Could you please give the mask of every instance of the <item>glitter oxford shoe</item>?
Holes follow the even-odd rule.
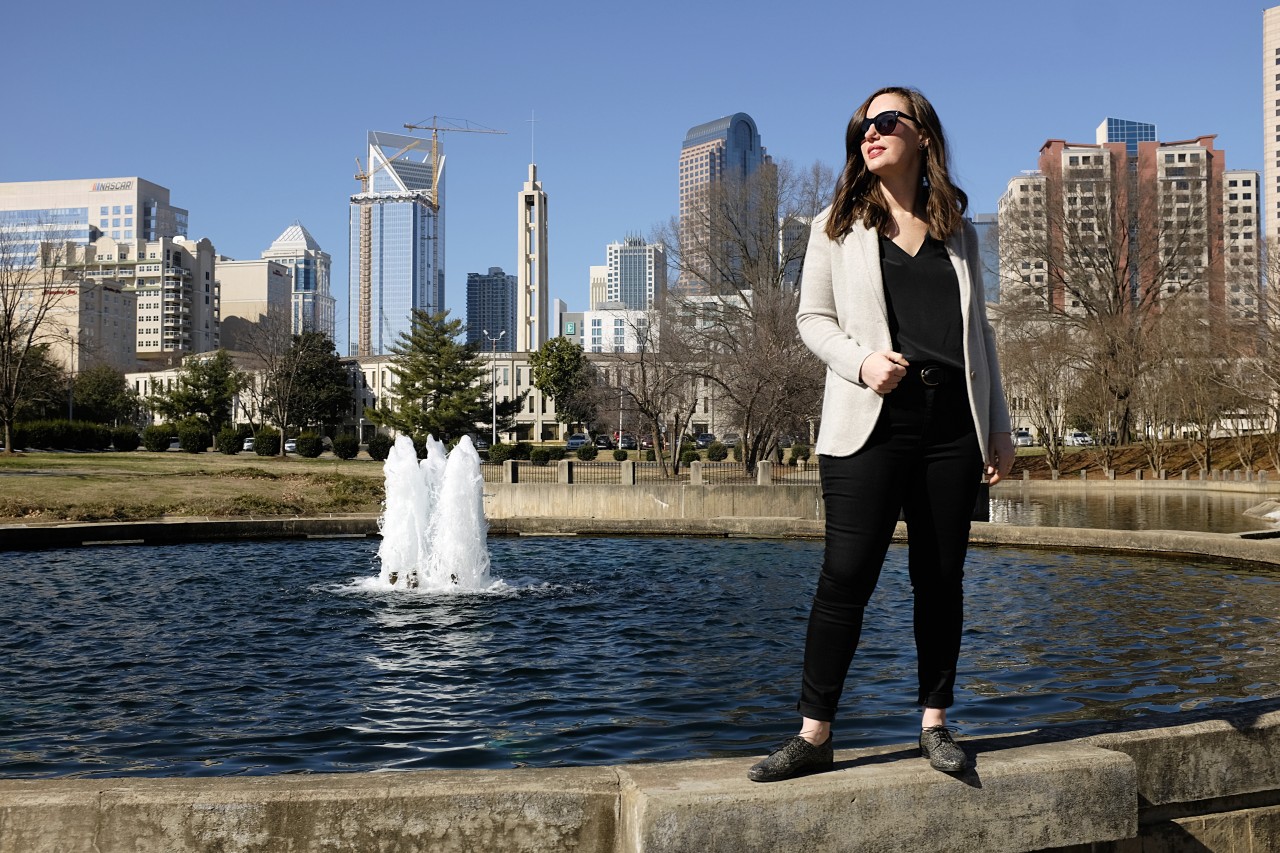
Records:
[[[954,741],[951,734],[953,730],[946,726],[936,726],[924,729],[921,733],[919,743],[921,755],[929,760],[931,767],[937,770],[950,773],[964,771],[969,765],[968,758],[961,748]]]
[[[769,782],[780,781],[814,773],[829,771],[833,766],[833,752],[832,737],[828,737],[824,744],[816,747],[800,736],[792,736],[768,756],[750,768],[747,778],[756,782]]]

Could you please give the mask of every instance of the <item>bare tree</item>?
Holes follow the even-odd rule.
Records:
[[[63,295],[57,285],[64,273],[65,244],[39,238],[39,228],[3,223],[0,227],[0,422],[3,426],[4,453],[13,454],[13,425],[21,407],[37,390],[37,372],[43,376],[45,356],[49,348],[65,339],[65,330],[51,318]]]
[[[1030,192],[1008,193],[1001,203],[999,241],[1002,301],[1016,293],[1028,308],[1020,315],[1028,322],[1051,319],[1069,328],[1081,375],[1075,413],[1126,442],[1133,429],[1134,395],[1150,352],[1145,339],[1159,313],[1187,296],[1202,304],[1219,294],[1222,286],[1222,249],[1220,240],[1209,232],[1209,212],[1221,199],[1214,199],[1207,160],[1167,170],[1164,183],[1139,178],[1136,171],[1091,166],[1064,172],[1063,181],[1031,182]],[[1111,454],[1106,443],[1099,452],[1110,467]]]
[[[672,303],[666,302],[663,308],[644,312],[628,321],[637,346],[635,353],[614,353],[609,357],[618,389],[652,431],[655,454],[665,478],[679,472],[678,452],[672,454],[672,467],[668,469],[662,445],[666,434],[676,451],[697,410],[699,378],[707,371],[701,360],[702,350],[693,344],[695,337],[679,315],[672,310]]]
[[[775,448],[780,435],[797,431],[797,425],[819,416],[824,372],[821,364],[800,341],[795,324],[799,282],[811,219],[826,205],[833,182],[830,170],[818,163],[803,172],[785,162],[763,166],[746,180],[724,180],[710,186],[686,213],[683,223],[672,220],[659,234],[679,280],[699,282],[700,286],[673,299],[668,313],[678,318],[680,345],[689,353],[688,364],[716,396],[718,410],[739,429],[744,465],[749,472]],[[669,344],[664,330],[662,344]]]

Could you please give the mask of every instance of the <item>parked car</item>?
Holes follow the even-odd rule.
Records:
[[[297,449],[297,440],[293,438],[288,438],[284,444],[284,449],[286,453],[296,453]]]
[[[649,434],[642,437],[639,442],[639,448],[642,450],[646,450],[655,449],[656,443],[653,434]]]
[[[253,436],[245,437],[242,447],[242,451],[253,451],[255,444],[255,439]]]
[[[731,448],[735,447],[739,444],[740,438],[738,434],[730,432],[732,433],[726,433],[722,442],[726,447]]]
[[[1019,429],[1014,434],[1013,439],[1015,447],[1028,447],[1035,446],[1035,442],[1029,430],[1025,429]]]
[[[1074,431],[1065,436],[1064,443],[1067,446],[1092,446],[1094,442],[1091,436],[1084,432],[1080,431]]]
[[[618,448],[624,450],[638,450],[638,443],[636,437],[628,433],[623,433],[618,440]]]
[[[707,449],[712,443],[716,441],[716,435],[709,433],[704,433],[696,436],[694,440],[694,445],[696,449]]]
[[[614,449],[614,441],[607,435],[602,435],[595,436],[594,444],[597,449],[608,450]]]
[[[566,442],[566,450],[576,450],[587,445],[591,442],[590,436],[585,433],[577,433],[569,436]]]

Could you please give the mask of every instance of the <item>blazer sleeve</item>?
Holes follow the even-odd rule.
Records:
[[[966,223],[966,232],[971,248],[969,255],[970,272],[977,303],[989,370],[990,391],[988,428],[991,433],[1002,432],[1011,432],[1011,422],[1007,402],[1003,388],[994,332],[988,318],[979,242],[976,231],[972,226]]]
[[[860,377],[862,362],[875,351],[853,339],[842,327],[838,313],[834,289],[839,283],[834,280],[833,267],[833,255],[840,247],[825,234],[826,215],[820,215],[813,221],[802,272],[797,324],[801,338],[808,348],[833,371],[843,379],[864,387]]]

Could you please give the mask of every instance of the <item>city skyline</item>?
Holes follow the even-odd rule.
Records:
[[[509,204],[533,161],[551,201],[550,295],[577,311],[589,306],[589,269],[606,245],[632,232],[647,235],[677,214],[679,146],[688,128],[717,116],[750,113],[774,158],[804,167],[817,160],[839,167],[847,117],[867,93],[885,82],[918,86],[935,102],[947,130],[957,173],[975,214],[992,212],[1011,175],[1035,167],[1039,146],[1049,137],[1089,142],[1099,121],[1111,115],[1155,123],[1166,140],[1215,134],[1234,168],[1263,169],[1258,63],[1265,3],[1230,3],[1205,16],[1191,2],[1164,3],[1158,16],[1140,5],[1111,9],[1104,29],[1088,16],[995,1],[975,10],[925,2],[911,14],[932,24],[911,29],[910,45],[794,52],[794,39],[759,28],[764,4],[698,8],[654,2],[621,43],[600,9],[572,2],[547,13],[514,4],[433,12],[433,26],[451,36],[433,41],[426,95],[405,84],[424,60],[412,27],[394,28],[378,44],[384,87],[370,87],[351,74],[357,55],[345,14],[288,2],[269,9],[232,1],[200,17],[197,57],[172,84],[151,69],[144,55],[112,52],[85,3],[58,11],[26,4],[10,15],[15,32],[59,31],[59,63],[49,63],[40,39],[19,40],[0,61],[13,79],[42,68],[41,87],[21,125],[36,132],[4,134],[0,181],[22,181],[142,175],[166,187],[190,214],[192,240],[208,237],[223,256],[255,258],[288,221],[302,220],[332,257],[339,337],[348,326],[347,198],[359,189],[351,176],[368,130],[393,130],[435,114],[463,117],[509,135],[450,139],[446,303],[454,318],[465,319],[465,276],[495,266],[516,267]],[[173,94],[178,114],[196,103],[217,108],[219,120],[195,125],[176,143],[111,100],[74,97],[107,67],[115,80],[139,80],[139,94]],[[780,23],[804,36],[803,23],[823,14],[832,28],[851,28],[862,16],[845,6],[807,4]],[[532,89],[509,86],[526,65],[529,31],[539,32],[539,85]],[[681,44],[687,31],[718,44],[656,63],[653,43]],[[747,44],[762,46],[764,58],[721,74],[724,57]],[[141,14],[131,26],[136,40],[162,38],[162,15]],[[280,49],[279,38],[305,38],[314,61]],[[635,109],[647,92],[655,106]]]

